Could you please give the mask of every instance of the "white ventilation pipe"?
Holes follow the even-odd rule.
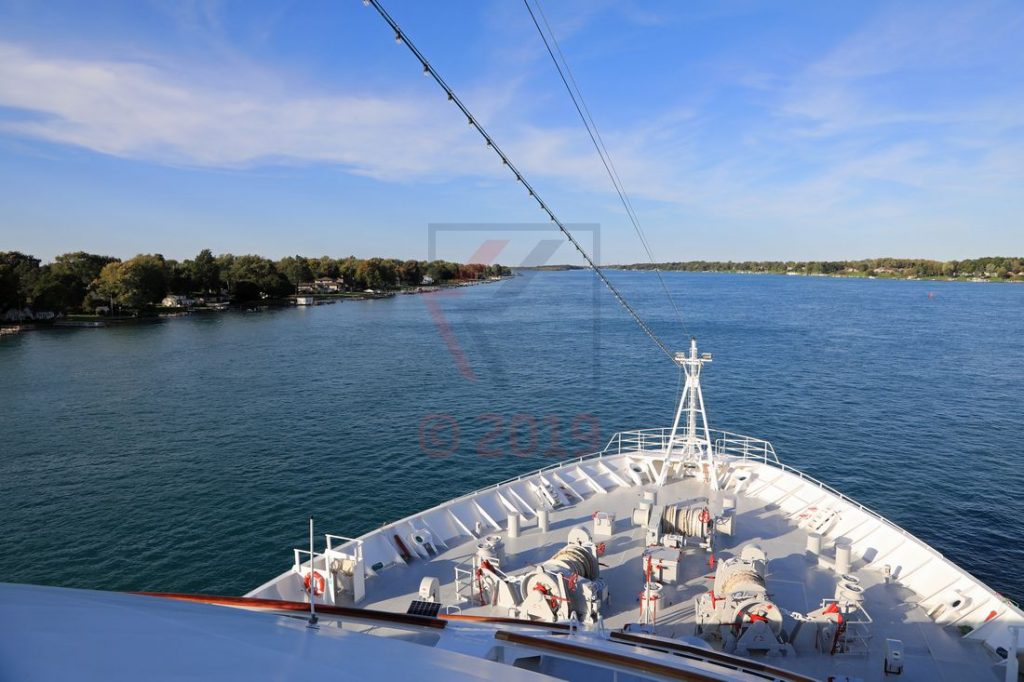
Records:
[[[518,538],[520,534],[520,515],[517,513],[513,513],[508,515],[508,537],[513,538]]]
[[[536,512],[537,516],[539,532],[548,532],[549,528],[549,511],[546,509],[538,509]]]
[[[845,574],[850,572],[851,562],[851,545],[849,541],[842,540],[835,543],[835,572],[840,575]]]
[[[822,537],[820,533],[812,532],[807,535],[806,551],[809,559],[816,559],[821,551]]]

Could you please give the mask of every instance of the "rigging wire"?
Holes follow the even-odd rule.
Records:
[[[601,269],[543,199],[539,196],[532,186],[445,81],[403,31],[378,0],[363,0],[364,5],[371,5],[394,32],[396,43],[405,45],[421,63],[424,75],[429,75],[445,92],[449,101],[453,102],[466,117],[469,125],[475,128],[484,139],[486,143],[501,159],[504,166],[508,167],[515,177],[528,191],[530,195],[583,258],[615,298],[630,315],[637,324],[670,360],[674,362],[674,355],[670,350],[612,283]]]
[[[543,10],[540,0],[534,0],[547,33],[543,30],[528,0],[523,0],[533,22],[581,119],[638,237],[652,266],[656,266],[651,249],[638,217],[591,113],[564,54]],[[655,267],[655,271],[664,292],[685,335],[686,329],[681,312],[664,279],[660,270]],[[552,40],[549,44],[548,34]]]

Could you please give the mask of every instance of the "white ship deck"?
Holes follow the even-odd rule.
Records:
[[[733,537],[720,537],[714,555],[720,561],[754,542],[768,554],[767,588],[773,602],[785,613],[807,614],[835,596],[838,577],[831,568],[836,540],[847,540],[852,548],[852,572],[864,590],[863,610],[871,615],[862,640],[852,641],[847,654],[818,650],[813,641],[795,642],[788,654],[756,657],[763,663],[814,678],[882,679],[887,639],[901,640],[905,664],[903,678],[936,680],[1003,679],[1015,625],[1024,623],[1023,614],[993,591],[910,534],[818,482],[778,463],[769,443],[719,432],[714,439],[723,488],[716,492],[700,477],[670,478],[658,491],[658,504],[674,504],[706,496],[716,514],[727,496],[735,500]],[[615,513],[614,535],[593,538],[606,544],[599,576],[608,584],[609,602],[602,607],[603,631],[577,634],[580,640],[600,639],[640,620],[639,596],[644,587],[644,528],[634,527],[630,517],[644,490],[654,489],[668,434],[668,429],[618,434],[601,454],[562,464],[468,495],[350,541],[330,536],[330,550],[316,555],[315,569],[328,576],[326,594],[316,602],[405,613],[426,576],[440,580],[440,616],[509,617],[513,613],[493,605],[480,606],[470,580],[457,592],[456,567],[470,571],[480,537],[501,533],[506,554],[500,570],[512,574],[531,569],[565,546],[568,531],[581,525],[591,531],[595,512]],[[683,549],[677,582],[664,586],[652,634],[694,644],[696,596],[708,593],[714,573],[706,550],[691,546]],[[301,577],[309,571],[308,552],[296,550],[294,567],[246,596],[295,601],[308,600]],[[328,569],[336,558],[358,555],[368,569],[364,597],[356,602],[350,592],[342,591]],[[818,510],[836,511],[832,523],[823,530],[821,555],[808,559],[806,529],[799,524]],[[437,556],[415,556],[410,536],[425,531],[433,537]],[[537,487],[546,483],[558,489],[565,503],[553,508]],[[508,537],[508,516],[519,515],[523,524],[518,538]],[[549,508],[549,531],[538,529],[537,509]],[[406,563],[394,538],[397,534],[415,557]],[[788,634],[797,622],[787,614],[783,628]]]

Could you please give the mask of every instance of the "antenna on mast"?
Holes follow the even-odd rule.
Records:
[[[674,464],[690,464],[703,466],[704,475],[712,490],[719,490],[719,485],[716,464],[710,437],[700,381],[700,375],[704,364],[712,362],[712,355],[708,353],[698,354],[696,338],[691,338],[689,353],[681,352],[674,353],[673,360],[685,371],[686,379],[666,449],[662,467],[657,482],[659,486],[664,485],[670,467]],[[678,429],[685,413],[686,419],[685,431],[681,436]]]

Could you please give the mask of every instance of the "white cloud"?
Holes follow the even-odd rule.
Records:
[[[234,62],[231,75],[208,72],[186,77],[187,69],[168,60],[103,61],[48,56],[18,45],[0,42],[0,104],[17,112],[0,119],[0,131],[61,144],[74,145],[117,157],[165,164],[221,168],[245,168],[268,164],[332,164],[352,173],[386,181],[431,180],[464,177],[506,178],[508,174],[450,102],[432,86],[411,89],[408,94],[360,95],[297,91],[286,86],[284,75]],[[499,120],[499,143],[530,178],[558,179],[578,191],[609,193],[612,187],[582,127],[562,128]],[[689,112],[670,112],[627,132],[604,131],[615,162],[636,196],[675,202],[672,162],[664,153],[676,146],[664,138],[678,136],[677,126],[693,115]],[[501,117],[521,94],[521,81],[476,90],[464,97],[483,121]]]
[[[75,145],[114,156],[155,162],[217,167],[244,167],[266,163],[322,162],[341,165],[351,172],[386,180],[425,176],[440,171],[439,162],[479,173],[482,161],[479,142],[458,125],[449,107],[413,96],[348,95],[292,92],[273,73],[247,74],[232,81],[246,83],[261,82],[262,88],[240,87],[224,77],[219,84],[207,74],[202,84],[188,81],[169,66],[163,68],[140,62],[92,61],[43,56],[16,45],[0,43],[0,106],[23,111],[0,119],[0,130],[53,142]]]
[[[783,112],[814,126],[804,131],[825,136],[895,124],[948,125],[985,125],[1003,129],[1024,124],[1024,80],[1000,78],[999,74],[1019,72],[1024,64],[1019,46],[1019,31],[1024,25],[1024,14],[1018,6],[981,3],[943,7],[940,3],[888,7],[816,62],[797,73],[784,91]],[[950,85],[955,83],[955,94],[950,92]]]

